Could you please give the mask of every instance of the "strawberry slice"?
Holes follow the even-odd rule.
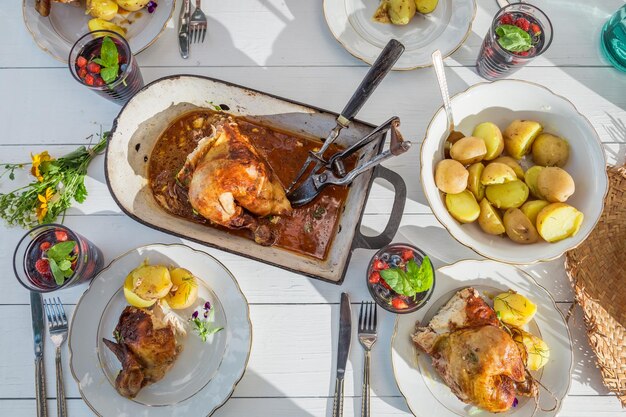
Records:
[[[377,271],[378,271],[390,268],[389,267],[389,265],[385,262],[379,259],[378,259],[374,261],[373,265],[373,269]]]
[[[377,284],[381,280],[381,276],[379,272],[380,271],[374,271],[370,274],[369,279],[369,283],[373,284]]]
[[[84,79],[85,84],[90,85],[94,85],[95,79],[93,75],[89,74],[87,74]]]
[[[402,298],[398,297],[394,297],[392,301],[392,307],[399,310],[408,308],[408,305]]]
[[[46,251],[52,246],[50,242],[44,241],[46,242],[41,243],[40,246],[40,250],[44,252]]]
[[[63,230],[58,229],[58,230],[55,231],[55,236],[57,241],[59,242],[63,242],[68,240],[68,236],[66,232]]]
[[[90,62],[87,66],[87,69],[90,73],[95,74],[99,74],[101,69],[100,65],[94,62]]]
[[[50,268],[49,263],[47,259],[38,259],[35,264],[35,268],[37,272],[43,275],[50,273]]]
[[[82,56],[79,56],[76,61],[77,66],[80,68],[82,68],[86,66],[88,62],[86,58]]]
[[[406,262],[414,258],[414,255],[412,250],[408,249],[404,249],[401,253],[401,257],[404,262]]]

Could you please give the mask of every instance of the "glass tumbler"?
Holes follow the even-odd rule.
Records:
[[[615,13],[605,24],[601,33],[601,50],[608,61],[616,68],[621,71],[626,72],[626,4],[619,9]]]
[[[552,42],[553,30],[550,20],[540,9],[533,5],[526,3],[514,3],[500,9],[496,14],[488,32],[485,37],[476,63],[477,71],[482,77],[491,80],[499,79],[513,73],[536,57],[540,55],[546,51]],[[496,30],[499,25],[500,27],[502,17],[507,14],[510,14],[517,17],[523,17],[533,24],[539,25],[542,34],[538,43],[524,56],[504,49],[497,41]]]
[[[31,291],[43,293],[73,286],[89,281],[102,269],[104,262],[102,252],[90,241],[61,224],[43,224],[32,229],[22,237],[15,250],[13,258],[13,264],[14,272],[20,284]],[[55,244],[67,241],[75,241],[75,246],[70,255],[75,258],[72,262],[72,274],[64,280],[62,284],[58,285],[51,272],[47,255],[47,250]]]
[[[81,84],[100,95],[118,104],[123,105],[145,85],[139,67],[127,41],[118,33],[106,30],[100,30],[87,33],[77,40],[70,52],[68,63],[70,71],[75,79]],[[105,37],[109,37],[115,44],[118,54],[118,73],[116,79],[109,83],[105,83],[97,72],[90,71],[90,65],[94,58],[100,57],[102,44]],[[81,66],[78,61],[83,58],[89,63]]]

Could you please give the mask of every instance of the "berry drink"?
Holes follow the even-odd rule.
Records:
[[[544,13],[535,6],[525,3],[516,3],[502,8],[496,15],[482,45],[476,64],[478,73],[484,78],[491,80],[497,79],[513,73],[534,58],[547,50],[552,40],[552,27],[550,21]]]
[[[57,224],[46,224],[34,228],[21,239],[15,251],[13,261],[15,274],[21,284],[29,290],[37,292],[50,292],[62,288],[66,288],[89,281],[102,269],[104,260],[101,251],[87,239],[73,232],[65,226]]]
[[[143,87],[144,83],[140,70],[126,40],[121,35],[110,31],[102,30],[89,33],[80,38],[73,47],[70,53],[68,64],[72,74],[77,81],[106,98],[118,104],[124,104]]]

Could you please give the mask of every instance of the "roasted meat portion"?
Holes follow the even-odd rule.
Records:
[[[213,134],[201,140],[195,150],[188,156],[184,166],[177,176],[178,181],[188,188],[189,203],[199,214],[215,223],[230,228],[249,228],[253,230],[257,224],[255,216],[282,215],[291,213],[292,209],[281,184],[247,137],[241,133],[237,124],[233,119],[227,118],[215,126]]]
[[[173,326],[156,315],[152,311],[128,306],[122,313],[114,333],[118,343],[103,338],[104,343],[116,356],[122,365],[122,369],[116,378],[116,389],[122,395],[129,398],[134,398],[143,387],[160,380],[171,367],[176,359],[180,350],[176,341]]]
[[[502,412],[511,408],[517,395],[537,396],[537,385],[525,368],[520,347],[500,324],[493,309],[487,305],[474,288],[466,288],[457,292],[433,318],[426,327],[417,326],[412,338],[416,346],[431,356],[434,367],[455,395],[461,400],[491,412]]]

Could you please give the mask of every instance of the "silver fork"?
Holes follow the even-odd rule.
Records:
[[[56,380],[57,402],[57,415],[60,417],[67,417],[67,412],[61,358],[61,347],[67,338],[68,328],[68,321],[62,304],[59,297],[48,299],[43,301],[47,317],[48,325],[52,341],[56,348],[55,362],[56,364]]]
[[[196,7],[194,12],[191,17],[189,24],[190,37],[190,41],[194,43],[203,42],[205,38],[207,29],[207,20],[205,15],[201,9],[201,0],[196,0]]]
[[[360,343],[363,347],[365,352],[364,363],[364,369],[362,391],[361,417],[370,417],[370,351],[377,339],[377,307],[375,303],[371,302],[362,302],[359,315],[359,321],[358,338]]]

